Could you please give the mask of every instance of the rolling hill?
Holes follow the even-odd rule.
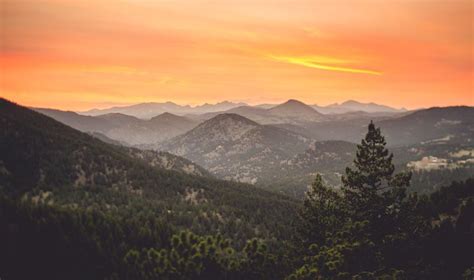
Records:
[[[226,111],[209,113],[197,115],[196,114],[186,115],[190,118],[201,121],[210,119],[220,114],[227,113],[238,114],[261,124],[297,124],[297,125],[321,121],[326,119],[324,115],[319,113],[310,106],[303,103],[297,100],[291,99],[279,105],[269,107],[271,108],[255,106],[241,106],[230,109]]]
[[[261,169],[268,165],[278,165],[280,161],[305,150],[311,141],[305,137],[287,130],[268,125],[262,125],[236,114],[221,114],[211,119],[206,121],[183,135],[174,138],[154,147],[156,149],[167,151],[187,158],[203,166],[218,177],[228,179],[245,182],[256,183],[261,174]]]
[[[132,116],[119,113],[111,113],[92,117],[90,116],[85,116],[72,112],[66,112],[58,110],[46,109],[34,109],[37,111],[53,118],[67,125],[84,132],[93,132],[100,133],[114,140],[130,145],[139,145],[152,143],[169,139],[185,132],[197,125],[197,122],[184,117],[179,116],[168,113],[163,113],[148,120],[140,119]]]
[[[261,237],[270,238],[283,234],[284,228],[276,225],[285,219],[290,222],[294,209],[294,201],[286,197],[258,189],[253,186],[217,180],[209,176],[207,172],[198,166],[188,161],[170,154],[139,150],[107,144],[87,134],[80,132],[43,115],[0,98],[0,194],[10,197],[46,203],[57,207],[95,209],[127,216],[146,207],[146,211],[141,218],[152,217],[159,223],[166,224],[172,230],[190,228],[199,233],[207,233],[213,231],[220,231],[229,236],[233,236],[237,231],[233,231],[232,227],[246,228],[239,233],[239,240],[256,235]],[[193,223],[193,219],[201,219],[202,223]],[[254,213],[259,208],[259,214]],[[202,228],[204,222],[207,226]]]
[[[437,142],[466,143],[472,143],[474,140],[474,107],[462,106],[456,106],[452,107],[446,107],[440,108],[436,107],[417,111],[398,118],[385,120],[375,123],[382,128],[388,140],[392,146],[399,146],[415,144],[432,141]]]
[[[157,103],[153,102],[136,104],[128,106],[114,107],[106,109],[94,109],[80,113],[83,115],[95,116],[113,113],[118,113],[133,116],[142,119],[149,119],[161,114],[168,112],[174,114],[182,115],[187,114],[199,114],[222,111],[228,110],[232,108],[247,105],[244,103],[236,103],[226,101],[215,104],[208,104],[208,103],[198,106],[192,107],[188,105],[179,105],[172,102]]]
[[[311,106],[318,111],[324,114],[339,114],[351,112],[355,112],[360,111],[368,113],[398,113],[405,112],[407,109],[398,109],[384,105],[377,104],[372,102],[370,103],[364,103],[352,100],[348,100],[340,104],[337,103],[326,106],[321,106],[315,105]]]
[[[328,115],[325,121],[309,123],[290,126],[286,124],[282,126],[296,132],[305,130],[307,135],[319,141],[332,140],[340,140],[358,143],[365,133],[367,125],[371,120],[380,127],[387,139],[388,145],[392,147],[416,145],[423,142],[432,141],[458,143],[468,143],[474,140],[474,107],[461,106],[457,107],[448,107],[424,109],[417,111],[398,114],[388,115],[383,114],[351,113],[335,115]],[[347,114],[356,114],[349,118]]]
[[[304,103],[293,99],[291,99],[286,102],[269,109],[268,108],[268,113],[273,116],[277,116],[283,119],[282,123],[301,123],[316,122],[320,121],[324,119],[324,115],[323,115]]]

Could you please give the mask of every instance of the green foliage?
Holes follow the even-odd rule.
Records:
[[[406,192],[410,179],[410,173],[394,174],[393,156],[385,147],[386,143],[379,129],[371,123],[366,136],[358,147],[354,168],[346,168],[346,175],[342,178],[343,186],[339,192],[325,187],[320,176],[317,177],[305,200],[299,219],[301,238],[297,247],[304,256],[303,263],[287,278],[292,279],[450,279],[460,276],[468,267],[472,266],[472,251],[460,244],[474,244],[472,226],[474,225],[472,199],[465,199],[472,196],[473,181],[469,180],[463,183],[454,183],[450,188],[444,188],[430,196],[419,197],[415,194],[407,196]],[[442,219],[447,211],[457,218]],[[452,248],[456,248],[456,255]]]
[[[145,161],[131,157],[129,150],[109,145],[19,106],[0,100],[0,263],[0,277],[8,279],[285,279],[422,279],[471,279],[473,274],[474,214],[474,179],[454,183],[430,195],[408,194],[410,173],[394,173],[395,168],[380,131],[370,124],[368,134],[359,146],[354,166],[345,172],[342,189],[329,188],[318,174],[297,216],[298,204],[293,199],[245,185],[169,171],[151,166]]]
[[[356,169],[346,168],[346,175],[342,177],[343,189],[346,198],[350,203],[354,213],[362,218],[367,219],[373,223],[377,220],[381,220],[381,216],[385,216],[389,210],[392,213],[400,210],[401,203],[405,196],[406,188],[409,184],[411,173],[401,173],[394,175],[395,166],[392,162],[393,156],[385,147],[386,143],[379,128],[375,128],[374,124],[370,123],[368,129],[368,133],[357,148],[356,158],[354,162]]]
[[[335,232],[335,230],[341,227],[343,223],[342,217],[344,216],[345,210],[342,206],[343,198],[337,191],[325,185],[321,176],[322,175],[317,174],[315,180],[311,186],[311,188],[308,192],[299,216],[298,237],[305,249],[307,248],[312,244],[321,244]]]
[[[276,261],[273,255],[268,252],[266,245],[256,239],[249,240],[243,249],[237,251],[232,245],[231,240],[224,238],[220,235],[212,236],[199,236],[187,231],[182,231],[171,238],[170,247],[165,249],[155,249],[131,250],[124,256],[122,270],[125,275],[120,275],[125,279],[272,279],[277,274],[272,270],[276,265]]]
[[[285,224],[290,223],[295,214],[296,201],[290,198],[256,188],[254,186],[219,180],[208,177],[191,176],[184,173],[150,166],[153,156],[142,153],[145,160],[132,157],[129,149],[106,144],[86,134],[75,130],[41,114],[0,99],[0,191],[12,198],[27,198],[34,201],[47,192],[47,203],[70,208],[84,208],[97,210],[101,213],[129,217],[132,222],[145,221],[151,224],[167,223],[174,232],[187,228],[198,234],[221,232],[226,237],[233,238],[238,246],[243,247],[247,239],[255,237],[268,239],[285,238],[291,230]],[[188,192],[199,192],[196,200],[187,200]]]

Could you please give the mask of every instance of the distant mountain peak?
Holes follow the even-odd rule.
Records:
[[[133,116],[121,113],[109,113],[105,114],[96,116],[96,118],[110,121],[121,122],[140,122],[140,119],[137,118]]]
[[[304,104],[304,103],[298,100],[294,99],[290,99],[288,100],[284,103],[290,104],[294,103],[295,104]]]
[[[218,105],[222,105],[235,104],[239,104],[241,103],[236,103],[225,100],[226,101],[219,102],[215,104]]]
[[[185,117],[177,115],[167,112],[161,114],[150,119],[149,121],[153,123],[161,123],[165,124],[166,123],[170,125],[186,124],[186,126],[191,126],[191,124],[195,122]]]
[[[167,116],[165,117],[171,116],[175,116],[177,115],[167,112],[165,112],[160,115],[158,116]]]
[[[104,109],[95,109],[79,113],[93,116],[102,115],[108,113],[121,113],[137,117],[143,119],[149,119],[165,112],[178,115],[193,114],[198,114],[225,111],[240,106],[248,104],[243,103],[234,103],[229,101],[225,101],[214,104],[205,103],[205,104],[195,106],[185,105],[180,105],[170,101],[162,102],[163,103],[154,102],[141,103],[127,106],[115,107]]]
[[[136,117],[129,115],[121,113],[107,113],[105,114],[96,116],[99,117],[123,117],[137,119]]]
[[[253,121],[238,114],[232,113],[222,113],[210,119],[203,123],[214,123],[228,121],[232,121],[237,122],[244,123],[249,125],[258,126],[259,124]]]
[[[313,121],[321,117],[320,113],[310,106],[300,101],[293,99],[291,99],[283,103],[267,110],[272,114],[292,118],[297,118],[303,121]]]
[[[151,120],[162,119],[167,119],[178,118],[182,118],[179,116],[168,112],[164,112],[164,113],[158,115],[152,118],[151,119]]]
[[[188,151],[196,145],[201,145],[210,141],[234,141],[238,139],[243,135],[249,131],[263,126],[251,120],[237,114],[229,113],[223,113],[205,121],[183,135],[176,137],[181,140],[172,139],[168,144],[172,146],[181,141],[190,141],[195,144],[189,145],[184,145],[181,150],[173,151],[178,154],[183,154],[184,150]]]
[[[351,100],[348,100],[340,104],[340,105],[344,106],[342,105],[358,105],[362,104],[362,103],[355,100],[349,99]],[[335,105],[338,105],[336,102]]]
[[[281,106],[293,106],[306,107],[312,109],[310,106],[298,100],[294,99],[290,99],[285,102],[281,104],[276,106],[276,107]]]
[[[384,112],[389,113],[396,113],[406,111],[405,109],[398,109],[384,105],[378,104],[373,102],[365,103],[350,99],[339,104],[337,103],[332,104],[325,106],[320,106],[314,105],[313,108],[325,114],[338,114],[351,112],[358,111],[362,111],[368,113],[380,113]]]
[[[316,111],[313,109],[308,105],[298,100],[294,99],[289,99],[289,100],[285,102],[270,109],[271,110],[279,108],[291,108],[289,107],[298,108],[305,108],[314,111]]]

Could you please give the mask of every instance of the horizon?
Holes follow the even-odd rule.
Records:
[[[48,107],[36,107],[19,104],[28,107],[35,108],[39,108],[70,111],[77,112],[86,112],[96,110],[104,110],[116,108],[127,107],[144,104],[159,104],[172,103],[172,104],[184,107],[188,106],[194,108],[206,105],[212,105],[210,106],[221,104],[226,102],[236,104],[242,103],[242,106],[249,106],[270,105],[274,105],[276,106],[287,102],[293,100],[298,101],[310,106],[317,106],[326,107],[334,105],[340,105],[347,102],[357,102],[361,104],[372,104],[384,106],[399,110],[416,110],[421,109],[432,108],[430,107],[421,107],[413,108],[409,109],[404,107],[396,107],[385,104],[383,104],[372,102],[363,102],[353,99],[349,99],[338,102],[327,104],[308,103],[298,99],[293,98],[289,98],[280,102],[270,103],[248,103],[243,101],[223,100],[215,102],[194,103],[190,104],[173,102],[171,100],[159,102],[149,101],[151,102],[144,102],[125,104],[120,104],[108,106],[100,107],[101,108],[95,107],[83,110],[71,110],[58,108]],[[460,104],[458,105],[451,105],[454,106],[469,106]],[[450,107],[449,105],[444,107]],[[431,106],[436,107],[438,106]]]
[[[364,105],[372,105],[383,106],[402,111],[415,111],[433,108],[464,107],[462,106],[473,107],[472,105],[457,104],[446,106],[434,106],[410,108],[402,107],[396,107],[385,104],[372,102],[363,102],[352,99],[326,104],[308,103],[294,98],[290,98],[277,103],[256,103],[252,104],[241,101],[224,100],[215,102],[206,102],[198,104],[189,104],[177,103],[172,101],[154,102],[153,101],[147,102],[132,103],[128,104],[104,105],[104,107],[93,107],[80,110],[58,108],[52,107],[45,107],[31,106],[21,103],[9,98],[5,98],[6,100],[17,104],[24,107],[38,109],[48,109],[62,111],[68,111],[81,114],[97,110],[97,111],[130,107],[133,106],[145,104],[163,104],[170,103],[178,106],[185,107],[196,108],[207,105],[213,106],[225,103],[230,103],[235,105],[242,104],[241,106],[257,107],[262,105],[277,106],[283,104],[292,100],[304,103],[305,105],[312,106],[317,106],[325,108],[332,106],[339,106],[348,102],[355,102]],[[1,95],[0,98],[4,98]]]
[[[242,106],[247,106],[254,107],[262,105],[269,105],[276,106],[287,102],[291,100],[295,100],[310,106],[328,107],[341,105],[347,102],[356,102],[365,105],[370,104],[389,107],[393,109],[400,110],[413,111],[440,107],[438,108],[449,107],[461,107],[465,106],[470,107],[474,107],[474,105],[462,104],[455,104],[443,106],[437,105],[432,106],[414,107],[410,108],[406,107],[398,107],[387,104],[370,101],[365,102],[353,99],[341,100],[342,101],[325,104],[315,103],[309,103],[299,99],[293,98],[285,99],[279,102],[274,102],[250,103],[238,100],[230,100],[226,99],[214,102],[192,103],[181,103],[170,100],[160,101],[148,101],[133,103],[106,103],[102,106],[85,108],[86,109],[73,109],[54,107],[49,107],[33,106],[19,102],[13,99],[7,98],[0,96],[0,98],[4,98],[9,101],[16,103],[22,106],[30,108],[49,109],[63,111],[69,111],[79,113],[84,113],[96,110],[105,110],[117,108],[124,108],[144,104],[160,104],[171,103],[177,106],[194,108],[206,105],[214,106],[225,102],[236,104],[242,103]]]
[[[473,5],[467,0],[430,3],[423,1],[380,3],[368,0],[346,1],[301,1],[289,3],[280,0],[270,4],[264,1],[227,1],[218,3],[203,1],[190,3],[135,0],[117,2],[108,0],[92,6],[85,0],[59,1],[55,0],[35,1],[0,0],[2,5],[0,63],[4,70],[1,96],[29,106],[79,111],[148,102],[166,102],[195,105],[229,100],[251,104],[280,103],[288,99],[297,99],[309,104],[325,105],[352,99],[363,103],[372,102],[398,108],[415,109],[435,106],[474,105],[472,90],[473,65],[472,46],[473,38],[472,21]]]

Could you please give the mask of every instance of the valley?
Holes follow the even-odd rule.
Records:
[[[369,122],[373,121],[386,136],[388,146],[392,148],[395,155],[394,160],[399,168],[413,171],[414,182],[419,182],[418,177],[438,177],[439,172],[445,175],[438,186],[449,183],[456,174],[461,174],[460,180],[474,176],[473,153],[461,153],[474,147],[474,108],[466,106],[422,109],[413,111],[400,110],[378,104],[349,101],[324,107],[308,105],[296,100],[289,100],[281,104],[250,106],[246,104],[226,102],[194,108],[167,103],[147,104],[78,113],[46,109],[34,109],[74,128],[91,134],[107,142],[142,150],[151,150],[168,153],[183,157],[195,163],[217,178],[249,184],[301,198],[316,174],[320,173],[329,184],[338,187],[341,176],[346,166],[350,166],[357,146],[364,133]],[[435,168],[427,168],[426,162],[435,157],[447,163],[439,165]],[[422,185],[413,187],[418,191],[428,191]],[[144,112],[148,112],[147,119],[139,118],[144,116],[133,112]],[[159,114],[153,117],[152,112]]]
[[[202,120],[163,113],[148,120],[115,113],[91,117],[69,112],[41,109],[32,110],[0,98],[0,213],[1,237],[0,272],[15,279],[30,278],[32,271],[22,269],[21,264],[27,262],[37,275],[51,279],[202,279],[268,279],[294,277],[306,279],[306,267],[317,265],[312,260],[298,258],[298,254],[312,255],[305,247],[318,238],[332,245],[332,236],[322,237],[323,232],[344,231],[367,205],[350,202],[346,178],[353,180],[365,175],[353,171],[363,168],[364,149],[373,149],[366,141],[386,143],[372,122],[368,127],[369,131],[362,145],[342,140],[319,140],[304,132],[312,125],[334,121],[330,116],[310,111],[315,109],[291,100],[271,112],[271,120],[284,120],[290,123],[262,124],[236,113],[224,112]],[[377,229],[392,237],[395,229],[412,233],[414,228],[425,227],[423,233],[409,236],[402,232],[397,238],[412,239],[416,246],[406,248],[409,259],[415,252],[432,250],[434,255],[421,256],[427,267],[437,266],[436,275],[460,274],[469,264],[469,252],[464,244],[470,240],[466,233],[470,222],[468,213],[472,206],[473,147],[471,143],[472,129],[472,107],[453,107],[415,114],[416,123],[411,115],[384,115],[377,123],[389,122],[387,132],[393,136],[407,117],[410,134],[403,140],[410,145],[389,146],[395,157],[382,150],[376,160],[383,160],[377,168],[388,168],[387,182],[420,194],[403,201],[398,211],[409,218],[409,223],[391,214],[385,219],[392,219],[390,225]],[[451,246],[456,253],[421,242],[427,236]],[[176,123],[181,133],[171,137],[166,132],[170,123]],[[319,253],[344,247],[350,240],[343,238],[340,245],[325,247]],[[457,230],[452,233],[439,231],[438,224],[447,224]],[[388,246],[401,246],[384,240],[374,248],[379,251]],[[418,131],[425,124],[433,124],[437,131]],[[446,253],[458,266],[444,264]],[[420,272],[410,272],[411,261],[403,268],[414,276]],[[132,145],[137,138],[144,142]],[[364,208],[352,210],[353,205]]]

